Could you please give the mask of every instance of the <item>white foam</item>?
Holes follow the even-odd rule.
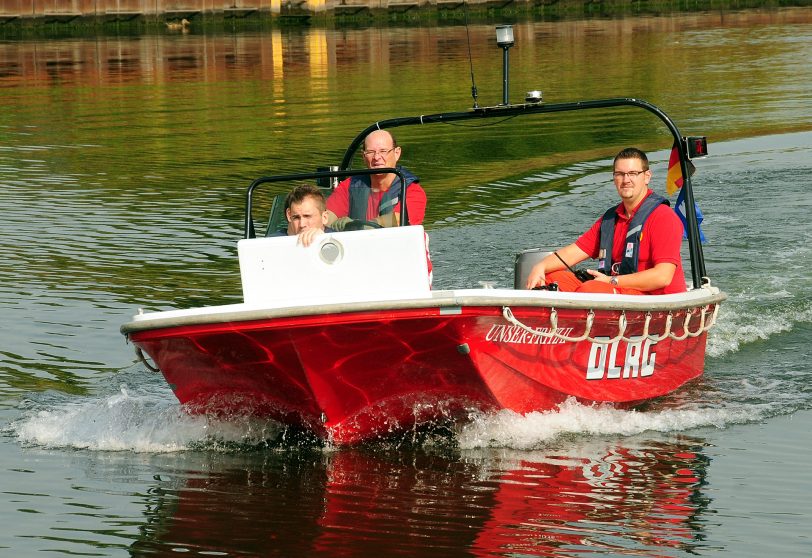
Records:
[[[227,420],[187,414],[168,390],[162,394],[133,394],[123,385],[119,392],[103,397],[63,400],[44,409],[30,412],[3,429],[17,438],[24,445],[51,448],[70,448],[100,451],[121,451],[165,453],[204,449],[208,451],[233,451],[234,445],[252,447],[278,438],[285,428],[277,422],[233,416]],[[570,399],[554,411],[528,413],[524,416],[510,411],[474,415],[457,429],[456,438],[461,449],[490,448],[532,449],[543,447],[558,440],[575,437],[632,436],[648,431],[671,433],[706,427],[724,428],[730,425],[758,421],[775,411],[770,406],[727,402],[705,407],[698,401],[685,408],[645,411],[616,409],[610,406],[585,406]],[[756,386],[739,386],[744,392]],[[758,391],[762,393],[764,386],[757,386]]]
[[[558,410],[530,413],[523,415],[508,411],[474,417],[473,421],[462,426],[458,433],[458,441],[462,450],[485,447],[507,447],[515,449],[531,449],[547,445],[559,438],[575,435],[613,435],[632,436],[648,431],[665,432],[677,432],[702,427],[722,428],[729,425],[758,420],[762,415],[762,410],[757,407],[726,407],[679,409],[670,409],[659,411],[618,410],[610,406],[584,406],[572,399],[560,405]]]
[[[209,417],[188,415],[170,394],[164,397],[147,394],[131,395],[126,386],[122,386],[119,392],[107,397],[66,402],[55,405],[51,408],[30,413],[11,424],[9,429],[23,444],[54,448],[72,448],[102,451],[128,451],[158,453],[183,451],[198,448],[201,444],[214,445],[222,443],[256,444],[275,436],[282,428],[276,423],[246,419],[236,420],[215,420]]]
[[[722,305],[717,323],[710,331],[707,348],[707,355],[713,357],[718,357],[728,353],[737,351],[742,346],[758,340],[765,340],[776,334],[791,331],[796,323],[812,321],[812,304],[794,305],[790,299],[786,304],[775,304],[760,312],[756,312],[752,309],[745,309],[743,305],[729,302]]]

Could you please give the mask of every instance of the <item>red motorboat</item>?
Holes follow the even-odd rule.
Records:
[[[520,413],[551,410],[570,397],[584,403],[607,403],[629,406],[666,395],[703,373],[707,334],[726,295],[710,285],[705,270],[696,216],[690,210],[686,215],[693,287],[685,294],[629,296],[522,290],[523,274],[540,253],[530,250],[517,256],[515,289],[431,290],[423,227],[418,226],[326,233],[307,249],[296,245],[295,237],[257,237],[252,211],[252,194],[263,185],[286,181],[328,180],[372,172],[400,172],[396,169],[350,170],[353,154],[371,131],[406,125],[634,106],[653,113],[666,125],[678,147],[687,207],[694,206],[688,158],[704,154],[704,138],[683,138],[671,120],[660,109],[642,100],[624,98],[559,104],[527,103],[380,121],[360,133],[349,147],[339,169],[268,177],[253,181],[247,193],[245,237],[238,244],[244,302],[238,304],[139,314],[121,328],[148,365],[161,371],[180,402],[191,412],[261,416],[305,428],[336,444],[354,443],[407,430],[428,422],[465,419],[472,413],[507,409]],[[295,278],[273,270],[296,269]],[[282,212],[271,209],[271,221]]]

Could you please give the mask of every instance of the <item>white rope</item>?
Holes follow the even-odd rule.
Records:
[[[666,322],[663,334],[659,336],[649,336],[649,340],[655,343],[657,343],[667,338],[671,335],[671,329],[673,321],[673,316],[670,311],[666,317]]]
[[[625,311],[622,312],[618,321],[619,331],[617,335],[613,338],[609,339],[605,341],[606,344],[610,344],[622,340],[627,340],[624,336],[627,325],[627,321]],[[601,340],[600,342],[605,342]]]
[[[552,307],[550,316],[551,322],[551,331],[554,337],[561,340],[569,342],[578,342],[589,339],[595,316],[594,311],[590,310],[587,315],[584,332],[580,337],[572,337],[564,335],[558,332],[558,318],[556,309]]]
[[[685,319],[683,325],[683,334],[679,336],[672,333],[669,337],[673,340],[680,341],[684,340],[688,337],[689,329],[689,325],[692,315],[690,312],[686,312]]]
[[[649,329],[651,318],[651,313],[652,312],[648,311],[645,316],[645,320],[642,334],[642,338],[646,338],[649,337]]]
[[[631,337],[625,336],[628,323],[625,309],[621,314],[618,320],[618,334],[612,338],[601,337],[597,338],[590,336],[595,318],[595,311],[590,309],[587,315],[583,334],[576,337],[566,335],[559,332],[558,323],[558,314],[556,308],[551,308],[550,315],[550,330],[546,331],[530,327],[518,320],[508,306],[503,306],[503,317],[510,323],[533,335],[548,339],[555,339],[567,342],[575,342],[588,341],[592,343],[611,344],[618,341],[637,342],[643,339],[648,339],[655,343],[659,342],[667,338],[678,341],[684,340],[688,337],[696,337],[708,331],[716,323],[719,307],[716,303],[710,319],[706,320],[709,305],[704,307],[700,310],[700,323],[696,331],[691,332],[689,326],[693,313],[687,310],[683,326],[683,335],[677,335],[672,331],[673,321],[673,316],[670,310],[666,318],[664,330],[661,335],[649,333],[650,324],[652,317],[651,312],[646,312],[642,335]]]
[[[589,335],[591,331],[595,315],[591,309],[587,315],[584,333],[580,336],[576,337],[571,337],[558,332],[557,323],[558,321],[556,308],[552,308],[550,315],[550,331],[545,331],[537,329],[531,328],[520,321],[516,318],[509,307],[505,306],[503,309],[503,315],[506,320],[512,324],[533,335],[539,336],[548,339],[556,339],[568,342],[578,342],[591,339]]]
[[[706,316],[708,308],[707,305],[701,309],[700,316],[700,323],[698,328],[694,333],[686,331],[689,336],[693,338],[698,336],[706,331],[705,326]],[[687,323],[686,325],[686,330],[687,330]]]
[[[640,337],[636,336],[634,339],[624,336],[622,340],[628,342],[636,342],[642,339],[647,339],[655,343],[657,343],[669,337],[673,320],[673,316],[670,311],[666,317],[666,321],[663,335],[649,334],[650,321],[653,318],[650,311],[646,313],[643,331]]]
[[[715,325],[716,323],[717,318],[720,306],[721,305],[717,304],[714,306],[714,310],[710,320],[708,322],[705,327],[705,331],[709,331],[711,327]]]
[[[685,329],[685,334],[691,337],[697,337],[703,333],[709,331],[712,326],[715,325],[720,305],[716,304],[712,313],[710,319],[706,320],[709,305],[704,306],[701,310],[700,315],[700,323],[698,329],[694,332],[690,332],[688,329],[688,319],[686,316]]]

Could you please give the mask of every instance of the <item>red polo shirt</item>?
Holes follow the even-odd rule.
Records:
[[[648,294],[667,294],[684,292],[687,290],[680,251],[683,232],[682,222],[673,210],[665,205],[660,205],[650,215],[643,226],[639,252],[638,271],[643,271],[652,268],[659,263],[671,263],[677,266],[672,282],[664,288],[648,291]],[[612,262],[618,262],[622,260],[626,244],[625,240],[629,224],[640,205],[634,208],[630,217],[626,217],[623,205],[619,204],[616,211],[617,217],[614,234],[612,254]],[[601,218],[599,218],[588,231],[576,240],[576,245],[593,259],[597,259],[599,251]],[[649,189],[647,196],[654,192]]]
[[[406,188],[406,197],[409,221],[410,225],[418,225],[423,223],[427,201],[427,195],[418,182],[414,182]],[[339,217],[349,216],[349,186],[351,178],[347,178],[338,185],[331,195],[327,198],[326,207]],[[372,220],[379,216],[378,209],[383,193],[372,191],[369,197],[366,219]],[[400,215],[400,202],[394,208],[395,214]]]

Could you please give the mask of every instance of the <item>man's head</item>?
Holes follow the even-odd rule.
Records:
[[[327,215],[324,194],[316,187],[308,184],[296,186],[288,195],[285,204],[285,211],[288,222],[288,235],[295,235],[310,228],[316,228],[323,229],[327,222]]]
[[[369,168],[378,168],[395,167],[401,155],[401,150],[392,134],[385,130],[377,130],[366,136],[364,143],[363,155],[365,164]]]
[[[648,191],[648,185],[651,178],[648,159],[644,152],[636,148],[626,148],[615,156],[613,168],[613,179],[618,193],[627,209],[631,210],[643,199]]]

